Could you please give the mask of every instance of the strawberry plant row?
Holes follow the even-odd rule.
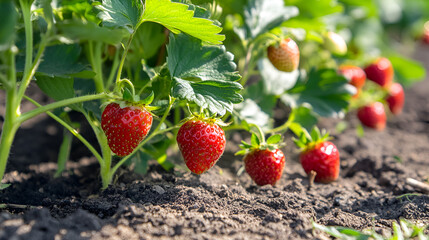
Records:
[[[70,132],[64,135],[64,145],[70,144],[70,134],[78,138],[91,152],[100,164],[100,174],[103,190],[111,184],[115,173],[123,164],[132,161],[142,164],[153,158],[167,170],[174,166],[167,158],[167,149],[177,145],[188,168],[196,174],[202,174],[213,166],[223,154],[227,141],[225,132],[242,129],[251,133],[251,143],[242,142],[242,150],[236,154],[244,156],[245,169],[258,185],[275,184],[283,172],[285,157],[280,149],[283,145],[282,134],[288,130],[296,135],[296,145],[302,149],[301,162],[306,173],[315,172],[315,180],[328,183],[337,179],[339,170],[339,153],[327,134],[316,127],[319,118],[342,118],[349,110],[358,109],[358,116],[364,125],[381,130],[385,127],[386,115],[383,104],[388,104],[391,114],[400,114],[404,99],[402,86],[397,81],[407,86],[424,77],[425,72],[421,65],[394,52],[377,38],[371,44],[359,39],[368,34],[366,27],[377,17],[375,2],[338,1],[333,4],[318,2],[318,11],[308,8],[306,0],[297,0],[287,4],[282,0],[217,1],[202,2],[198,5],[188,1],[152,0],[120,0],[56,2],[49,0],[2,1],[1,13],[5,23],[0,29],[0,47],[1,55],[0,84],[6,95],[6,108],[0,143],[0,179],[3,179],[11,147],[17,131],[23,122],[45,112]],[[91,127],[97,139],[98,147],[86,140],[68,115],[70,111],[80,112]],[[43,106],[25,94],[32,81],[55,102]],[[273,112],[278,104],[287,106],[290,111],[287,119],[281,119],[281,124],[273,125]],[[34,110],[22,113],[20,107],[24,99],[36,105]],[[380,19],[378,25],[384,24],[394,29],[405,29]],[[352,15],[358,8],[368,13],[362,17]],[[60,148],[60,156],[67,156],[70,148]],[[59,157],[57,176],[65,164]],[[388,37],[381,27],[381,36]],[[1,188],[7,187],[7,183],[2,183]]]

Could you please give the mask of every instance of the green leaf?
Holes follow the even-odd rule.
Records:
[[[36,71],[39,75],[43,74],[52,77],[56,76],[65,77],[69,77],[69,76],[90,78],[94,76],[94,72],[90,71],[86,64],[79,61],[81,51],[81,47],[75,43],[71,45],[56,45],[47,47],[43,56],[43,60]],[[23,71],[24,67],[24,59],[21,55],[17,61],[17,71]]]
[[[85,22],[74,20],[68,21],[61,22],[57,24],[58,29],[62,32],[64,36],[74,41],[78,40],[82,41],[87,40],[94,41],[98,41],[114,45],[120,43],[123,38],[129,35],[127,31],[123,29],[113,29],[102,27],[100,27],[96,24],[92,22]]]
[[[257,148],[260,144],[260,141],[258,137],[255,133],[252,133],[251,138],[251,143],[252,147],[253,147]]]
[[[51,77],[44,75],[36,75],[36,82],[39,88],[47,95],[52,98],[56,101],[58,101],[75,97],[74,84],[74,78],[55,77]],[[75,110],[79,109],[80,104],[74,104],[69,107]]]
[[[173,82],[172,96],[181,99],[193,102],[203,108],[208,109],[211,113],[223,115],[228,111],[231,112],[233,108],[233,104],[241,102],[244,98],[238,93],[242,88],[241,84],[234,82],[240,79],[240,75],[235,70],[236,66],[233,60],[233,55],[225,50],[225,46],[202,45],[201,41],[182,34],[175,36],[171,34],[169,44],[167,48],[168,55],[167,62]]]
[[[11,43],[15,36],[15,25],[17,21],[17,17],[18,15],[15,9],[14,1],[10,0],[2,0],[0,3],[0,51],[2,51],[8,49]]]
[[[339,4],[338,4],[337,0],[287,0],[288,4],[298,7],[299,11],[302,14],[297,18],[305,18],[309,19],[318,18],[328,15],[336,13],[339,13],[343,11],[343,7]]]
[[[300,82],[291,89],[281,96],[281,100],[293,108],[303,105],[302,106],[312,109],[313,112],[324,117],[339,117],[343,115],[349,104],[350,97],[355,93],[355,88],[347,83],[349,82],[342,76],[338,75],[334,69],[313,70],[309,73],[308,81],[306,83]]]
[[[412,85],[416,82],[420,81],[424,79],[426,74],[426,71],[422,63],[416,61],[399,55],[394,55],[396,56],[390,56],[389,59],[390,60],[395,71],[395,78],[396,78],[398,82],[402,83],[404,86],[408,87]]]
[[[244,23],[245,21],[244,29],[238,31],[243,33],[238,33],[242,39],[247,39],[251,38],[253,39],[262,34],[267,32],[272,29],[281,25],[285,21],[299,14],[298,8],[294,7],[286,7],[283,0],[250,0],[244,11]]]
[[[135,59],[136,62],[141,61],[141,59],[148,59],[154,56],[159,53],[159,50],[164,43],[166,42],[167,38],[164,32],[165,28],[158,24],[150,22],[145,22],[139,27],[134,37],[130,49],[133,51],[130,51],[128,56]]]
[[[276,134],[271,136],[267,139],[267,144],[276,144],[280,142],[281,140],[282,139],[280,134]]]
[[[297,80],[299,76],[299,71],[297,70],[290,72],[286,72],[277,70],[266,57],[258,61],[258,68],[262,77],[264,84],[264,89],[267,94],[280,95],[285,91],[295,86]]]
[[[247,123],[250,123],[255,124],[259,126],[263,129],[267,129],[269,128],[271,123],[270,120],[270,116],[262,110],[260,106],[254,101],[252,99],[246,98],[242,103],[235,105],[236,111],[238,114],[240,119]]]
[[[184,32],[203,41],[215,44],[221,44],[225,37],[226,36],[218,34],[222,31],[222,28],[215,25],[213,21],[203,18],[194,17],[194,11],[188,9],[188,5],[180,3],[175,3],[168,0],[146,0],[145,9],[142,19],[142,22],[149,21],[158,23],[164,26],[174,33]]]
[[[72,98],[76,95],[75,94],[73,86],[74,82],[73,78],[51,77],[49,77],[44,75],[36,76],[36,82],[38,86],[43,92],[56,101],[64,100],[65,99]]]
[[[214,114],[225,115],[226,111],[232,112],[234,103],[238,103],[242,101],[242,97],[237,92],[242,89],[241,85],[237,83],[233,82],[211,81],[206,81],[195,83],[186,80],[182,80],[178,78],[174,78],[172,96],[176,98],[183,99],[196,103],[199,106],[210,111],[210,112]]]
[[[294,117],[293,123],[298,123],[298,124],[309,132],[310,132],[317,123],[319,121],[312,111],[308,108],[300,106],[301,107],[293,108],[291,114],[289,115]]]
[[[104,26],[115,28],[120,27],[127,29],[130,33],[134,32],[140,23],[143,12],[143,4],[141,0],[104,0],[102,5],[97,6],[97,8],[102,11],[97,15],[102,21]]]
[[[0,190],[3,190],[9,187],[10,186],[12,185],[10,184],[0,183]]]

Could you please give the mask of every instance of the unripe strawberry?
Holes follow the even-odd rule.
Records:
[[[177,142],[182,155],[187,166],[194,174],[201,174],[211,168],[218,160],[222,155],[224,151],[226,142],[224,131],[213,121],[202,119],[191,119],[181,126],[177,135]]]
[[[305,150],[301,152],[300,157],[300,161],[304,171],[308,174],[312,171],[316,171],[315,182],[328,183],[334,181],[338,178],[339,174],[340,166],[339,168],[340,162],[339,151],[333,143],[328,141],[322,141],[314,144],[310,144]]]
[[[326,49],[332,53],[332,54],[341,56],[346,54],[347,52],[347,45],[345,41],[342,36],[334,32],[327,32],[324,37],[324,45]]]
[[[101,123],[102,128],[107,138],[110,149],[118,156],[123,157],[131,154],[148,133],[152,125],[152,115],[142,106],[137,106],[131,105],[122,108],[118,103],[111,103],[107,105],[102,114]]]
[[[391,63],[387,58],[381,57],[376,60],[366,67],[364,70],[366,74],[368,79],[376,83],[385,88],[389,88],[392,83],[394,74],[394,71]]]
[[[366,126],[374,129],[380,131],[384,129],[386,125],[386,116],[384,106],[381,102],[375,102],[371,104],[358,109],[357,115],[362,124]]]
[[[395,115],[397,115],[401,113],[404,105],[404,97],[405,99],[403,87],[398,83],[393,83],[390,87],[388,96],[387,96],[386,100],[388,104],[390,111]]]
[[[291,72],[297,69],[299,64],[300,54],[299,49],[295,41],[289,38],[281,40],[278,46],[272,45],[267,48],[267,54],[268,58],[271,62],[278,70],[287,72]]]
[[[255,182],[257,184],[261,186],[269,184],[274,185],[280,178],[282,174],[284,168],[285,162],[285,157],[282,151],[278,149],[273,150],[265,149],[254,149],[246,155],[244,159],[245,167],[246,171],[249,175]]]

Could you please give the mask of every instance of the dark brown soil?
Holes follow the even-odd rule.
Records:
[[[283,239],[323,239],[319,232],[312,231],[312,220],[325,225],[337,225],[360,229],[371,228],[383,233],[390,231],[392,222],[402,218],[429,225],[429,196],[406,184],[405,179],[412,178],[422,181],[429,179],[429,78],[406,91],[407,100],[403,114],[389,119],[387,129],[381,133],[367,129],[363,138],[357,138],[355,128],[357,120],[352,112],[347,118],[351,126],[342,134],[335,134],[336,121],[325,119],[321,125],[331,130],[341,154],[341,171],[339,180],[331,184],[315,184],[311,190],[307,189],[308,181],[297,159],[297,150],[291,142],[283,149],[287,156],[285,172],[276,186],[257,187],[246,173],[237,177],[236,173],[242,165],[241,159],[232,154],[237,147],[235,135],[230,136],[228,149],[215,168],[200,176],[186,172],[183,167],[173,172],[166,172],[156,164],[152,164],[147,175],[141,176],[122,168],[114,184],[101,194],[97,163],[77,141],[74,145],[72,159],[62,177],[54,179],[53,175],[56,169],[55,161],[63,130],[48,117],[42,116],[29,122],[19,130],[4,179],[13,185],[2,191],[0,197],[1,208],[0,213],[0,239],[74,239]],[[429,48],[421,50],[417,57],[429,68]],[[30,93],[41,101],[47,101],[40,96],[35,89]],[[0,106],[0,113],[4,113],[4,101]],[[31,106],[25,104],[24,111]]]

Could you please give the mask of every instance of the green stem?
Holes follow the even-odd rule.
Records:
[[[112,156],[110,148],[108,144],[107,138],[101,128],[99,122],[94,120],[89,116],[87,112],[84,111],[83,113],[87,121],[90,125],[96,137],[102,152],[102,158],[100,155],[100,161],[99,159],[100,167],[100,174],[102,181],[102,189],[106,189],[107,188],[111,181],[110,171],[111,165],[111,160]]]
[[[122,55],[120,63],[117,74],[116,81],[118,84],[121,77],[122,71],[125,61],[127,54],[133,38],[134,34],[133,32],[130,37],[125,47],[124,52]]]
[[[119,50],[116,50],[113,62],[109,76],[106,84],[106,88],[111,89],[111,85],[113,84],[113,80],[115,76],[116,71],[119,65]]]
[[[18,123],[22,123],[42,113],[52,110],[56,108],[63,107],[73,104],[89,101],[106,98],[107,98],[111,95],[105,93],[101,93],[101,94],[88,95],[67,99],[63,100],[46,105],[33,110],[27,112],[23,114],[16,119]]]
[[[33,31],[31,19],[31,7],[26,0],[19,0],[19,2],[21,6],[24,23],[25,30],[26,50],[24,72],[22,81],[24,82],[25,78],[29,75],[32,63],[33,51]]]
[[[239,130],[246,130],[246,128],[241,125],[231,125],[229,126],[223,127],[223,129],[226,133],[228,131]]]
[[[2,127],[2,131],[0,137],[0,181],[2,180],[6,169],[7,162],[15,135],[20,125],[16,120],[20,116],[19,109],[19,103],[17,100],[17,90],[15,87],[6,90],[6,106],[5,117],[4,115],[5,120]],[[16,52],[15,49],[11,49],[9,53],[10,54],[9,63],[10,69],[9,67],[8,77],[14,86],[16,82],[15,56]]]
[[[261,144],[265,143],[265,135],[262,130],[258,125],[254,124],[250,124],[248,125],[252,127],[252,126],[256,128],[261,138]]]
[[[170,101],[169,105],[165,111],[163,116],[160,121],[157,127],[148,137],[144,139],[132,153],[127,156],[123,158],[112,168],[111,173],[111,177],[115,173],[120,166],[124,163],[139,149],[146,143],[155,136],[172,130],[176,128],[177,126],[161,130],[159,130],[168,115],[175,100],[175,99],[170,97]]]
[[[1,74],[0,75],[0,83],[2,83],[2,84],[6,90],[11,90],[9,89],[13,88],[12,84],[10,83],[5,75]]]
[[[99,161],[100,165],[103,165],[103,159],[101,156],[93,146],[77,131],[71,126],[59,117],[49,111],[46,111],[47,115],[54,119],[56,121],[63,126],[72,134],[82,142],[91,152],[97,159]],[[43,106],[39,104],[39,103],[27,96],[24,96],[25,98],[39,108]]]
[[[47,31],[46,33],[42,35],[41,40],[38,51],[34,60],[32,62],[33,52],[33,32],[31,20],[31,6],[27,6],[24,0],[20,0],[22,8],[24,20],[25,27],[26,43],[26,56],[24,72],[21,84],[18,91],[18,102],[20,103],[24,96],[26,90],[31,80],[35,74],[38,67],[40,63],[45,49],[49,41],[49,38],[51,34],[52,28],[51,24],[48,24]]]
[[[0,139],[0,180],[2,180],[6,169],[7,162],[12,144],[16,133],[20,125],[15,121],[19,117],[18,108],[15,103],[16,97],[16,89],[11,90],[7,91],[7,96],[6,109],[5,118]]]
[[[89,49],[89,60],[92,67],[92,68],[96,74],[94,78],[95,88],[96,86],[96,91],[99,93],[104,92],[104,84],[103,79],[102,68],[101,55],[102,43],[99,42],[95,43],[95,48],[93,42],[94,41],[89,41],[88,45]]]
[[[289,128],[290,124],[294,121],[295,117],[294,114],[290,114],[288,120],[282,125],[273,129],[271,129],[265,132],[268,134],[279,132],[285,131]]]

